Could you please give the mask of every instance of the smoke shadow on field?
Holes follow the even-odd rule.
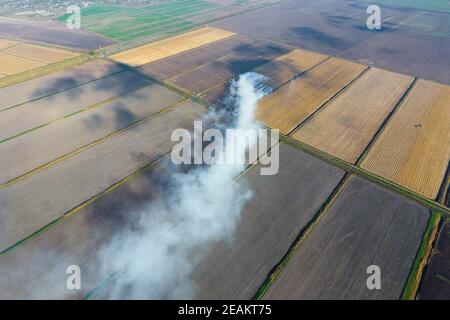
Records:
[[[308,42],[312,42],[318,44],[328,47],[330,47],[341,50],[344,50],[352,46],[351,42],[342,38],[338,37],[332,35],[311,27],[294,27],[289,30],[296,35],[301,37],[304,41]]]
[[[144,75],[125,64],[109,61],[106,66],[103,59],[86,63],[79,68],[77,66],[67,69],[67,73],[49,81],[33,92],[31,96],[39,97],[43,97],[50,102],[61,95],[75,101],[87,94],[91,96],[103,92],[112,92],[111,96],[124,94],[140,86],[150,83],[150,80]],[[101,68],[100,71],[95,71],[96,68]],[[95,77],[91,74],[97,72]]]

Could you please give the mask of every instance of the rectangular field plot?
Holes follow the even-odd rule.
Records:
[[[73,57],[74,57],[78,54],[65,50],[28,44],[21,44],[16,46],[6,49],[2,51],[4,53],[35,60],[39,61],[43,63],[53,63]]]
[[[0,144],[0,165],[3,169],[0,174],[0,185],[53,161],[84,146],[97,141],[113,133],[154,114],[178,102],[184,98],[173,92],[159,86],[152,84],[97,107],[75,115],[64,120],[55,122],[45,127]]]
[[[7,54],[0,52],[0,73],[7,75],[11,75],[25,71],[31,70],[45,65],[45,63],[20,57]]]
[[[265,84],[275,90],[285,83],[301,73],[325,60],[328,56],[299,49],[294,49],[294,50],[267,63],[253,70],[255,72],[264,75],[268,80]]]
[[[90,205],[86,206],[60,223],[22,244],[4,255],[0,255],[0,268],[4,276],[0,276],[0,299],[82,299],[110,276],[108,272],[102,272],[101,250],[107,247],[116,235],[129,229],[140,215],[139,208],[146,205],[159,195],[157,190],[161,188],[158,178],[161,174],[155,167],[147,172],[129,181],[110,192],[104,194]],[[80,290],[66,290],[66,270],[69,265],[79,265],[82,271],[82,284]]]
[[[450,157],[450,87],[425,80],[419,80],[387,125],[381,135],[375,143],[362,163],[361,167],[375,174],[401,185],[430,199],[436,198],[448,166]]]
[[[450,220],[447,220],[443,225],[437,237],[435,248],[433,250],[420,284],[418,295],[418,299],[425,300],[450,300]]]
[[[204,249],[211,254],[198,263],[191,278],[198,289],[198,297],[221,298],[251,298],[274,265],[288,249],[293,240],[314,215],[341,179],[344,173],[292,147],[281,145],[280,171],[278,175],[270,176],[261,176],[258,167],[253,168],[245,177],[255,194],[244,210],[232,244],[220,243]],[[130,228],[139,216],[139,210],[153,200],[164,196],[165,189],[161,185],[167,171],[161,170],[157,164],[153,169],[110,192],[105,194],[90,205],[64,220],[59,224],[0,257],[0,268],[6,273],[13,272],[18,277],[0,277],[0,298],[81,298],[110,275],[100,273],[101,265],[98,260],[100,250],[109,244],[113,236]],[[77,292],[65,290],[65,281],[60,282],[61,276],[66,277],[65,270],[69,264],[79,265],[84,274],[82,290]],[[45,285],[50,290],[35,290]],[[181,298],[194,298],[188,293]]]
[[[256,40],[252,40],[244,38],[241,42],[238,42],[229,47],[231,53],[219,59],[207,63],[195,68],[191,69],[167,79],[167,81],[179,87],[187,90],[194,94],[202,93],[212,87],[220,84],[237,76],[242,73],[252,70],[257,67],[271,61],[289,51],[286,47],[277,45],[270,42]]]
[[[4,39],[0,39],[0,50],[2,50],[13,46],[19,44],[18,42],[10,40]]]
[[[365,66],[332,58],[325,62],[306,72],[298,78],[293,81],[286,84],[261,101],[256,112],[256,118],[271,128],[279,129],[282,133],[287,134],[293,130],[303,121],[365,70]]]
[[[204,107],[189,101],[173,109],[168,110],[112,137],[97,144],[11,185],[0,188],[0,218],[2,222],[0,229],[0,250],[4,250],[60,217],[70,210],[123,179],[145,165],[157,159],[171,150],[172,144],[170,138],[172,132],[177,128],[192,128],[194,120],[199,118],[204,111]]]
[[[409,31],[405,28],[391,33],[383,33],[369,41],[364,42],[343,53],[342,57],[347,59],[356,60],[382,68],[402,73],[414,75],[418,77],[450,84],[450,51],[450,37],[431,36]],[[446,30],[444,27],[437,30]]]
[[[65,50],[29,44],[24,44],[17,42],[4,39],[0,39],[0,74],[7,75],[11,75],[35,69],[44,66],[48,64],[57,62],[77,56],[77,53],[72,52]]]
[[[293,137],[317,148],[351,163],[355,163],[365,149],[380,126],[401,98],[413,81],[414,78],[390,72],[372,68],[340,95],[333,100],[322,110],[314,116],[293,135]]]
[[[74,113],[82,111],[93,105],[132,91],[151,83],[149,80],[132,70],[129,70],[93,81],[83,85],[40,99],[0,112],[0,141],[11,138],[28,131],[39,127],[68,116]]]
[[[326,211],[297,249],[284,268],[269,288],[264,299],[396,299],[400,298],[418,249],[430,215],[427,209],[407,199],[357,177],[352,177],[337,198]],[[382,289],[372,290],[367,289],[367,268],[372,265],[380,266]]]
[[[92,81],[115,73],[125,69],[116,64],[108,61],[99,59],[84,64],[59,71],[49,75],[37,78],[0,89],[0,95],[2,98],[0,101],[0,111],[4,110],[23,103],[57,93]]]
[[[113,60],[133,66],[138,66],[158,60],[210,43],[226,38],[234,34],[233,33],[218,29],[207,27],[206,27],[167,39],[159,41],[136,48],[131,49],[111,56]]]
[[[198,289],[195,299],[251,299],[262,284],[271,270],[279,261],[287,251],[301,231],[310,221],[343,178],[344,172],[310,156],[295,148],[282,144],[280,148],[280,172],[273,176],[261,176],[259,166],[253,167],[244,177],[254,194],[251,200],[246,204],[232,242],[228,243],[223,242],[205,249],[210,252],[198,265],[193,274],[193,279]]]
[[[143,73],[148,74],[159,79],[163,80],[180,73],[224,57],[234,52],[231,50],[246,41],[247,39],[238,35],[234,35],[227,38],[189,50],[168,57],[160,60],[143,65],[137,68]]]
[[[263,75],[267,78],[266,85],[273,89],[277,89],[285,83],[310,68],[322,62],[327,59],[327,56],[316,53],[314,53],[299,49],[294,49],[294,50],[284,55],[282,55],[252,70],[252,71]],[[225,83],[222,83],[206,90],[201,95],[202,98],[212,103],[220,102],[229,87],[229,82]]]

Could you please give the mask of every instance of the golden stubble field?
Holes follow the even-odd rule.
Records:
[[[205,27],[200,29],[189,32],[173,37],[121,52],[111,56],[112,59],[118,62],[127,64],[131,66],[138,66],[162,59],[170,56],[214,42],[221,40],[234,35],[234,33],[210,27]]]
[[[362,168],[405,187],[426,197],[434,200],[437,196],[450,159],[450,86],[440,84],[424,80],[419,80],[371,149],[362,164]]]
[[[342,159],[350,163],[355,163],[377,131],[380,126],[401,98],[413,81],[412,77],[378,69],[372,68],[340,95],[333,100],[303,126],[293,134],[293,137],[312,146]]]
[[[54,63],[74,57],[78,55],[78,53],[67,50],[32,44],[21,43],[5,39],[0,39],[0,75],[7,76],[34,69],[44,66],[51,63]]]
[[[333,58],[306,72],[300,77],[286,84],[272,94],[261,101],[256,112],[256,119],[270,127],[278,129],[284,134],[288,134],[293,130],[303,121],[365,70],[366,66]]]
[[[255,69],[254,72],[264,75],[267,79],[267,85],[273,88],[277,88],[294,77],[312,67],[327,59],[327,55],[312,52],[300,49],[295,49],[290,52],[275,59]]]

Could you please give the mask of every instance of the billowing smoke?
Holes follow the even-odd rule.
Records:
[[[105,272],[113,275],[106,298],[119,299],[160,299],[193,298],[196,292],[195,284],[190,279],[190,275],[196,265],[203,257],[205,247],[217,241],[231,241],[244,205],[253,196],[244,179],[235,179],[245,168],[245,164],[235,164],[200,166],[183,173],[179,172],[170,174],[170,185],[163,197],[151,202],[139,212],[140,219],[136,228],[116,236],[110,245],[101,254]],[[253,115],[259,99],[269,90],[263,84],[263,77],[254,73],[246,73],[231,83],[229,94],[222,107],[210,110],[206,118],[212,127],[248,129],[256,126]],[[239,159],[245,157],[246,149],[233,149]]]

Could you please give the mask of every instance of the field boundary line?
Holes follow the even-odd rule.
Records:
[[[11,86],[16,84],[34,79],[40,77],[51,74],[64,69],[77,65],[81,65],[93,59],[98,58],[96,55],[92,56],[86,53],[87,54],[81,54],[77,56],[54,63],[47,64],[43,66],[33,69],[25,71],[12,75],[10,75],[0,80],[0,88]]]
[[[386,128],[388,124],[395,115],[409,95],[414,88],[418,80],[415,77],[409,86],[395,104],[391,111],[384,120],[379,126],[376,132],[371,139],[368,144],[355,163],[356,166],[360,167],[361,164],[367,156],[373,146],[377,141],[380,137]]]
[[[190,99],[182,99],[176,103],[169,106],[155,113],[140,120],[136,121],[125,127],[121,129],[112,132],[107,135],[78,148],[58,157],[55,159],[39,166],[30,171],[16,177],[4,183],[0,184],[0,189],[5,188],[39,172],[55,165],[90,148],[126,131],[131,129],[161,114],[171,110],[186,102],[186,101]]]
[[[233,54],[237,54],[234,52],[230,52],[219,58],[197,65],[183,71],[181,71],[169,77],[164,79],[163,81],[167,81],[171,83],[170,81],[181,74],[195,70],[207,65],[208,64],[216,62],[228,57],[232,56]],[[170,56],[166,58],[170,58],[172,56]],[[210,88],[217,86],[215,85]],[[196,48],[200,48],[202,47],[198,47]],[[184,53],[188,51],[183,52]],[[205,91],[209,89],[204,90]]]
[[[272,92],[269,94],[272,94],[288,83],[302,77],[306,73],[310,71],[316,67],[331,59],[332,58],[328,55],[325,59],[311,66],[290,78],[286,81],[281,84],[276,88],[272,88]],[[225,83],[229,81],[234,78],[230,78],[230,79],[225,80],[220,83],[213,86],[196,94],[196,95],[200,97],[206,93],[208,91]],[[277,58],[262,64],[256,67],[249,71],[247,72],[252,72],[256,69],[260,67],[262,67],[266,65],[287,54],[291,53],[291,52],[296,49],[292,49],[292,50],[285,54],[278,56]]]
[[[40,67],[43,67],[52,64],[57,63],[70,59],[74,58],[77,56],[68,57],[68,58],[53,62],[47,62],[33,58],[32,58],[14,53],[6,52],[1,51],[0,53],[11,56],[29,60],[37,62],[42,63],[45,65]],[[30,71],[34,69],[29,69],[31,70],[27,70],[25,71]],[[35,69],[37,69],[36,67]]]
[[[354,165],[346,162],[339,158],[304,143],[291,137],[280,133],[280,140],[285,142],[290,145],[302,150],[322,160],[346,171],[360,176],[364,179],[388,189],[413,200],[429,208],[437,211],[450,217],[450,209],[440,203],[416,193],[402,186],[374,174],[368,171]]]
[[[441,203],[446,206],[447,199],[447,195],[450,188],[450,160],[444,177],[443,182],[442,182],[437,196],[437,200]]]
[[[431,211],[430,216],[427,227],[424,233],[415,258],[412,266],[407,280],[404,287],[401,298],[403,300],[414,300],[417,294],[418,289],[421,281],[424,269],[428,262],[438,231],[441,219],[440,214],[435,212]]]
[[[323,218],[327,213],[328,209],[332,206],[352,175],[353,174],[345,172],[344,175],[318,210],[307,224],[301,229],[296,237],[280,260],[277,262],[268,274],[266,278],[254,295],[253,300],[261,300],[288,264],[291,259],[305,240],[309,234],[313,231],[315,226],[321,222]]]
[[[154,166],[155,163],[159,161],[171,152],[170,150],[169,152],[159,156],[142,167],[103,190],[77,205],[60,216],[53,221],[19,241],[0,252],[0,256],[3,256],[9,253],[21,245],[33,239],[48,230],[59,224],[78,212],[79,211],[88,206],[104,195],[110,192],[129,181],[139,176],[147,171]]]
[[[4,53],[3,50],[4,51],[11,48],[24,44],[23,42],[17,41],[16,42],[16,43],[9,46],[5,47],[1,49],[0,48],[0,53]],[[6,39],[5,37],[5,40],[15,41],[14,40]],[[5,54],[9,54],[7,53],[5,53]]]
[[[327,107],[333,100],[339,96],[345,91],[352,85],[356,82],[365,74],[372,68],[366,65],[364,69],[354,78],[334,94],[321,104],[320,104],[318,108],[308,116],[295,127],[290,131],[289,131],[287,135],[291,135],[297,131],[318,113],[323,109]]]

